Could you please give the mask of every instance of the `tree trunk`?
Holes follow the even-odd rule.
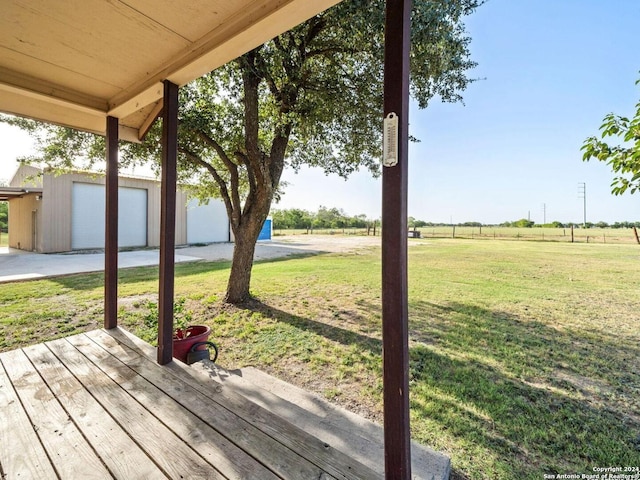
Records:
[[[270,200],[253,205],[251,214],[243,214],[239,225],[234,230],[235,242],[231,270],[228,282],[225,302],[235,304],[242,303],[250,297],[249,290],[256,242],[269,211],[271,201]]]
[[[232,264],[225,301],[229,303],[241,303],[250,298],[249,290],[256,242],[270,210],[272,199],[279,183],[284,166],[284,157],[292,127],[288,122],[277,126],[269,153],[261,151],[259,137],[259,85],[264,79],[259,72],[256,63],[261,46],[241,56],[238,61],[242,71],[245,139],[245,150],[242,163],[247,169],[249,184],[249,192],[242,207],[239,200],[238,181],[231,187],[236,196],[234,201],[226,203],[235,239],[235,243]],[[288,113],[290,106],[296,103],[297,89],[290,90],[290,94],[286,98],[286,106],[281,106],[281,113]],[[234,166],[232,173],[237,171]]]
[[[228,283],[225,301],[233,304],[241,303],[249,298],[249,289],[256,241],[249,241],[241,239],[241,237],[236,236],[233,255],[232,265]]]

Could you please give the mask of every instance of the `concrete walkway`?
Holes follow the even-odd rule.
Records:
[[[85,253],[39,254],[0,246],[0,283],[87,272],[104,271],[104,253]],[[309,235],[277,237],[276,241],[257,243],[254,258],[258,260],[283,257],[304,253],[341,252],[352,251],[380,244],[380,237],[352,237]],[[197,247],[176,248],[175,263],[201,260],[212,261],[231,260],[233,252],[233,243],[220,243]],[[119,268],[159,265],[159,249],[119,252]]]
[[[0,248],[0,283],[22,280],[40,278],[84,272],[104,271],[104,253],[86,254],[40,254],[20,251],[15,249]],[[143,250],[139,251],[119,252],[119,267],[124,268],[131,267],[157,265],[159,261],[159,250]],[[193,261],[199,258],[176,254],[176,262]]]

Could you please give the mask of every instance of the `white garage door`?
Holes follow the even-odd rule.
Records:
[[[72,249],[103,248],[105,241],[105,185],[74,183],[72,193]],[[118,246],[123,247],[146,246],[147,242],[147,191],[142,189],[119,187],[119,231]]]
[[[143,246],[147,245],[147,189],[119,187],[119,203],[118,242],[119,246],[126,247]]]
[[[221,200],[211,199],[207,205],[199,205],[198,200],[194,199],[189,201],[187,208],[187,243],[192,244],[198,243],[229,242],[229,223],[225,206]]]

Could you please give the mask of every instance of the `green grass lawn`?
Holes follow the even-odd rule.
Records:
[[[410,370],[412,431],[415,439],[451,455],[455,478],[486,479],[542,479],[544,474],[592,474],[595,467],[640,465],[640,248],[636,245],[609,245],[437,239],[412,241],[410,249],[409,289],[411,361]],[[184,307],[179,316],[209,324],[221,349],[219,363],[231,369],[251,364],[379,421],[382,413],[380,282],[380,252],[376,249],[347,255],[323,255],[258,263],[254,268],[252,290],[256,300],[241,308],[222,304],[229,263],[198,263],[177,265],[176,295]],[[93,328],[101,323],[103,278],[100,273],[29,282],[0,285],[0,350],[6,350]],[[137,335],[153,343],[153,317],[157,287],[157,268],[136,268],[120,271],[120,323]]]

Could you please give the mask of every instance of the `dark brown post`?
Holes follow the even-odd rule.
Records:
[[[640,240],[637,229],[634,225],[633,228],[633,232],[637,243],[640,244]]]
[[[106,127],[106,186],[105,231],[105,257],[104,296],[104,329],[111,329],[117,327],[117,305],[118,263],[118,127],[118,118],[108,116]]]
[[[175,224],[176,206],[177,156],[178,104],[178,86],[165,79],[164,84],[164,98],[162,144],[161,211],[160,240],[159,285],[158,316],[158,363],[162,365],[169,363],[172,359],[173,313],[175,261]]]
[[[397,164],[391,167],[383,166],[382,197],[382,290],[383,340],[384,412],[385,478],[407,480],[411,478],[411,456],[409,402],[408,300],[407,273],[407,200],[409,77],[410,22],[411,0],[386,0],[384,88],[384,117],[393,112],[398,117],[397,140]]]

